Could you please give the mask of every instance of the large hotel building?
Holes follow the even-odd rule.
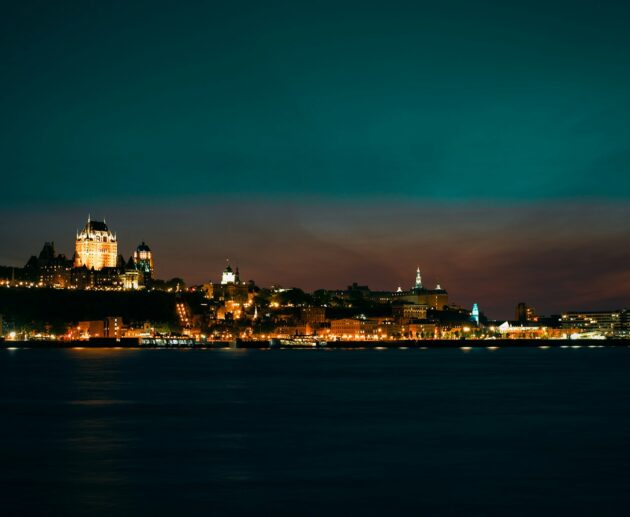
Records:
[[[112,268],[117,266],[117,237],[110,231],[105,222],[93,221],[89,217],[82,231],[77,233],[74,263],[75,268],[86,266],[89,269],[99,270],[110,267]]]

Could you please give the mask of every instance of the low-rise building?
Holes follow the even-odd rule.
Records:
[[[120,317],[108,317],[101,320],[91,320],[79,322],[77,329],[80,339],[101,338],[113,338],[120,339],[124,334],[123,319]]]
[[[564,329],[576,329],[580,332],[595,332],[600,333],[606,336],[627,336],[630,332],[630,313],[624,309],[622,310],[600,311],[576,311],[566,312],[561,315],[561,327]]]
[[[331,320],[330,325],[330,333],[331,337],[336,337],[342,339],[361,339],[375,334],[378,327],[378,322],[373,320],[353,318],[344,318],[342,319]]]
[[[405,323],[412,320],[427,319],[427,305],[407,304],[395,305],[392,309],[392,313],[395,319],[399,323]]]
[[[314,324],[323,324],[326,320],[326,307],[304,307],[300,309],[300,318],[301,322],[305,323]]]

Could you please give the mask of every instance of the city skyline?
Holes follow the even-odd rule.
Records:
[[[620,259],[604,267],[597,267],[576,278],[571,268],[563,275],[550,268],[554,253],[567,244],[550,231],[545,247],[527,252],[529,241],[528,226],[512,215],[511,223],[504,216],[496,218],[503,225],[512,224],[516,241],[494,243],[492,250],[488,250],[488,242],[476,242],[479,236],[474,233],[475,211],[471,210],[463,223],[453,216],[452,230],[443,235],[433,229],[416,230],[426,244],[425,249],[409,246],[404,240],[392,239],[368,261],[358,265],[346,257],[365,257],[362,253],[340,244],[349,234],[359,233],[366,251],[387,228],[382,222],[373,226],[370,233],[362,233],[355,225],[364,219],[364,213],[345,213],[345,225],[338,225],[338,235],[328,235],[328,241],[320,240],[312,219],[310,228],[293,233],[293,241],[284,242],[272,233],[282,226],[283,215],[266,212],[272,229],[262,227],[247,231],[246,221],[228,217],[230,232],[220,233],[227,223],[216,214],[229,211],[226,206],[215,207],[216,213],[184,217],[179,208],[167,207],[164,216],[197,221],[197,241],[188,241],[175,233],[164,233],[161,225],[143,227],[134,215],[118,212],[111,224],[119,239],[121,252],[126,258],[141,241],[146,241],[154,250],[159,278],[181,277],[190,284],[201,284],[210,280],[217,281],[228,257],[241,267],[244,280],[254,279],[259,285],[278,285],[301,288],[310,291],[320,288],[341,289],[355,281],[376,290],[394,290],[399,286],[406,290],[410,281],[410,272],[420,264],[425,284],[432,287],[439,282],[450,291],[453,303],[469,308],[476,302],[489,317],[508,319],[512,317],[515,305],[522,300],[534,306],[540,314],[557,314],[567,310],[610,309],[625,307],[625,284],[610,281],[610,285],[602,284],[614,274],[623,276],[626,267],[612,242],[623,231],[624,211],[620,209],[608,226],[608,233],[600,235],[601,242],[611,243],[595,248],[583,247],[584,256],[572,257],[575,247],[558,256],[582,264],[587,261]],[[14,261],[1,257],[3,265],[23,266],[27,258],[38,251],[43,242],[53,240],[58,250],[71,258],[78,214],[51,215],[45,228],[39,227],[33,234],[49,236],[39,243],[21,228],[19,242],[26,252],[20,254],[13,247]],[[575,239],[598,224],[576,208],[573,213],[565,214],[561,224],[575,223],[567,237]],[[473,263],[466,268],[466,261],[484,260],[498,245],[504,247],[503,254],[510,260],[497,269],[496,265],[486,268],[483,276],[471,276],[470,271],[483,270]],[[535,271],[532,256],[551,257],[548,264],[537,262],[541,270]],[[300,246],[303,250],[302,267],[293,262]],[[553,230],[554,211],[550,209],[541,216],[549,219]],[[301,204],[294,212],[304,217],[309,215]],[[61,226],[67,217],[73,220],[65,232]],[[514,255],[520,252],[526,254],[518,260]],[[205,224],[214,224],[209,234]],[[312,274],[318,267],[324,274]],[[477,260],[472,253],[483,253]],[[205,239],[206,234],[214,235],[213,239]],[[154,241],[166,243],[157,247]],[[282,250],[290,251],[286,257]]]

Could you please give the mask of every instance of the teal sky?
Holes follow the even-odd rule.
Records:
[[[630,194],[630,125],[629,8],[622,2],[506,2],[502,1],[378,2],[19,2],[4,9],[1,31],[0,161],[4,186],[14,203],[118,198],[168,198],[208,194],[358,198],[522,200],[588,197],[626,199]]]
[[[452,300],[465,306],[477,301],[492,316],[509,317],[516,302],[527,301],[547,313],[576,308],[629,307],[630,207],[630,4],[618,1],[501,1],[265,2],[61,1],[5,1],[0,19],[0,243],[0,264],[22,265],[47,240],[55,240],[59,251],[72,255],[72,237],[89,213],[108,222],[120,237],[120,252],[127,256],[142,239],[154,248],[159,276],[182,276],[191,283],[216,280],[228,257],[241,264],[244,276],[260,283],[338,288],[355,281],[383,290],[407,284],[419,264],[430,284],[438,280],[450,290]]]

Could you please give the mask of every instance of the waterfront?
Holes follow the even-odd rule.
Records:
[[[627,465],[630,459],[630,349],[609,347],[594,349],[525,349],[313,351],[80,349],[74,350],[0,350],[2,471],[0,482],[3,514],[169,515],[177,512],[202,515],[349,515],[416,514],[437,515],[619,515],[629,504]]]
[[[626,339],[474,339],[372,340],[345,340],[325,341],[311,338],[291,339],[249,340],[215,341],[211,340],[199,341],[181,336],[172,337],[135,339],[131,338],[116,339],[112,338],[66,341],[44,339],[23,341],[17,340],[0,341],[0,349],[14,350],[25,349],[122,349],[172,349],[176,348],[201,350],[212,349],[307,350],[311,349],[346,350],[379,350],[436,349],[457,348],[461,349],[478,348],[486,348],[492,350],[502,348],[578,348],[630,347],[630,340]]]

